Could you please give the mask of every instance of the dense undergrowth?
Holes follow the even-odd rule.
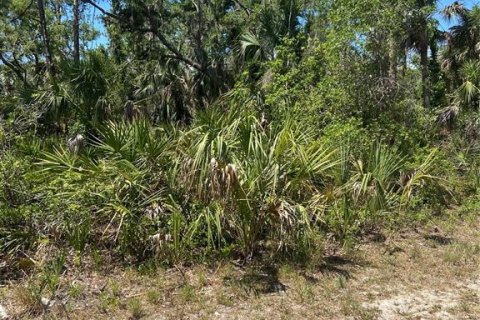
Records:
[[[214,252],[248,258],[261,250],[307,260],[320,251],[323,239],[332,238],[350,246],[355,236],[416,218],[411,212],[422,211],[428,216],[477,192],[479,186],[479,172],[473,160],[477,155],[475,149],[459,148],[452,154],[451,147],[432,144],[406,151],[397,146],[403,141],[392,144],[382,140],[382,132],[362,129],[353,119],[346,124],[334,123],[319,131],[303,120],[278,117],[262,124],[255,101],[248,100],[240,106],[228,100],[198,113],[190,125],[170,124],[152,124],[146,119],[108,121],[87,135],[85,143],[77,153],[68,149],[62,137],[44,137],[32,134],[16,135],[14,124],[4,127],[2,138],[1,249],[5,256],[21,256],[45,243],[81,253],[99,249],[110,249],[121,257],[133,257],[139,261],[155,257],[161,263],[176,263]]]
[[[366,1],[378,19],[367,19],[371,11],[348,11],[357,1],[321,7],[329,24],[316,19],[320,16],[304,14],[309,23],[293,25],[279,9],[252,5],[252,19],[231,20],[229,8],[222,11],[225,21],[215,17],[216,24],[237,24],[240,30],[256,30],[263,38],[248,32],[231,37],[229,45],[219,50],[216,38],[206,39],[203,55],[223,55],[228,68],[216,60],[198,66],[179,54],[171,61],[162,50],[156,57],[152,45],[173,50],[160,41],[137,37],[141,31],[130,25],[110,30],[115,49],[85,50],[76,62],[63,54],[43,65],[29,61],[30,52],[24,54],[25,79],[19,79],[14,65],[0,64],[1,79],[0,124],[0,239],[0,281],[34,267],[42,269],[36,300],[47,286],[54,293],[61,267],[69,256],[81,260],[107,251],[121,262],[151,262],[169,266],[207,259],[250,259],[260,256],[288,258],[303,264],[319,262],[325,241],[332,241],[351,249],[359,237],[374,231],[428,221],[431,216],[476,197],[480,187],[480,123],[478,111],[480,79],[478,72],[478,7],[453,11],[464,19],[461,32],[452,32],[449,44],[441,50],[448,65],[441,69],[436,39],[430,45],[432,53],[426,59],[413,38],[397,41],[406,53],[404,57],[392,48],[392,41],[406,36],[410,29],[397,30],[391,19],[399,13],[381,1]],[[269,38],[265,15],[290,28],[278,28],[279,35]],[[460,41],[468,28],[473,46]],[[186,9],[171,3],[173,12]],[[171,38],[187,34],[172,31]],[[182,54],[194,56],[198,53],[185,50]],[[405,0],[405,8],[418,8]],[[135,51],[124,43],[136,44]],[[132,10],[143,10],[131,3]],[[148,55],[141,49],[148,46]]]

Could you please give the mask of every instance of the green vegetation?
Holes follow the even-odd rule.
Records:
[[[477,206],[480,178],[480,5],[469,9],[456,2],[442,12],[456,24],[447,32],[442,32],[434,16],[436,1],[400,0],[319,0],[308,2],[293,0],[187,1],[113,0],[109,2],[48,0],[0,0],[0,257],[9,266],[1,271],[0,280],[35,273],[22,296],[37,314],[45,307],[40,299],[47,294],[54,300],[64,263],[97,268],[109,263],[101,252],[119,264],[129,262],[148,274],[149,268],[178,266],[197,261],[239,260],[245,262],[266,256],[310,266],[320,263],[325,242],[333,241],[352,251],[359,237],[386,228],[426,223],[455,205]],[[90,44],[99,34],[88,20],[93,9],[102,15],[109,43],[93,49]],[[119,302],[113,286],[99,296],[106,310]],[[125,306],[136,320],[145,314],[141,301],[134,298]],[[470,248],[454,247],[443,258],[452,264]],[[196,293],[187,283],[180,292],[183,300],[192,300]],[[313,294],[307,284],[299,296],[307,303]],[[71,285],[70,296],[81,296],[82,287]],[[218,294],[219,304],[230,305],[230,296]],[[354,300],[344,306],[351,313],[360,308]],[[153,304],[161,295],[153,290],[147,296]]]

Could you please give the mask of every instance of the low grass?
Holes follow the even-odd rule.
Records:
[[[440,314],[448,314],[453,318],[470,318],[479,314],[480,276],[478,266],[480,262],[480,221],[478,217],[465,219],[438,218],[436,222],[419,228],[394,232],[390,231],[384,241],[365,240],[358,243],[354,255],[333,244],[325,243],[324,255],[315,265],[306,267],[279,260],[259,259],[243,265],[228,261],[205,265],[180,266],[171,269],[153,268],[125,268],[114,264],[104,266],[102,270],[97,270],[94,263],[82,265],[83,270],[78,270],[73,263],[61,277],[56,299],[68,299],[68,308],[62,308],[60,304],[46,309],[40,302],[41,296],[33,296],[26,280],[15,281],[0,289],[3,304],[11,314],[19,318],[66,318],[66,311],[71,319],[103,319],[107,317],[117,319],[208,319],[214,318],[235,319],[396,319],[400,317],[407,319],[437,319]],[[452,226],[446,229],[445,224]]]

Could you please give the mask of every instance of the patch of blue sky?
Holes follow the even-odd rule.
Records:
[[[95,40],[91,41],[88,45],[90,49],[96,48],[102,46],[108,46],[109,42],[108,34],[103,21],[103,17],[102,13],[92,6],[86,3],[84,14],[86,19],[88,24],[89,22],[99,33]],[[107,11],[111,11],[111,5],[109,0],[97,0],[96,3],[101,7]]]
[[[95,48],[101,46],[108,46],[109,40],[108,35],[103,22],[102,18],[102,14],[96,9],[89,5],[86,5],[85,14],[92,21],[89,23],[93,24],[94,28],[99,31],[99,36],[89,44],[89,48]],[[455,20],[449,21],[444,18],[441,12],[447,6],[455,2],[454,0],[439,0],[437,6],[437,11],[435,14],[436,19],[439,21],[439,28],[444,31],[448,30],[448,29],[457,22]],[[110,0],[97,0],[97,4],[103,8],[108,11],[111,9]],[[459,2],[464,4],[467,8],[471,8],[475,5],[480,3],[479,0],[464,0]]]

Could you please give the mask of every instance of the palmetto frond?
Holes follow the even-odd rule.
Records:
[[[450,5],[446,6],[442,11],[443,16],[447,19],[451,20],[456,17],[461,17],[466,15],[467,11],[467,10],[463,4],[457,1],[455,1]]]
[[[458,96],[462,102],[466,103],[467,105],[472,103],[480,93],[480,88],[476,86],[473,82],[466,80],[458,89]]]
[[[461,85],[457,88],[457,99],[459,103],[465,106],[469,106],[480,98],[480,61],[469,60],[464,63],[459,72],[461,77],[462,81]]]
[[[241,52],[242,56],[246,59],[263,60],[267,58],[267,53],[265,49],[261,43],[259,38],[251,32],[248,32],[242,35],[240,42],[241,46]]]
[[[396,203],[397,197],[394,188],[396,184],[396,179],[400,170],[404,164],[406,158],[402,156],[394,150],[390,150],[384,146],[378,143],[373,145],[368,159],[366,164],[359,160],[355,163],[356,171],[349,183],[354,201],[358,203],[361,202],[366,202],[372,214],[382,211],[387,211],[392,209]]]

